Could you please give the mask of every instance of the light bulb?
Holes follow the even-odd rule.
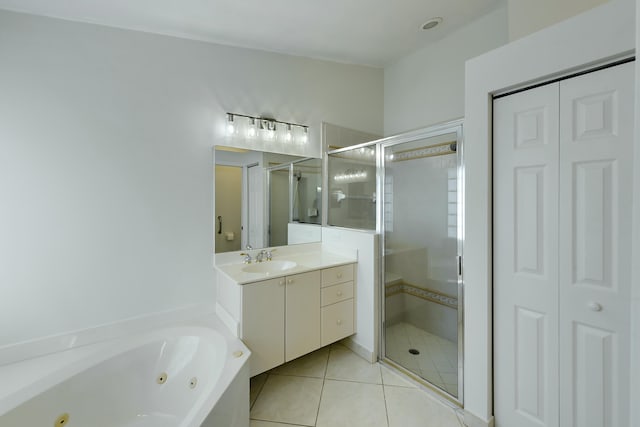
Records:
[[[234,121],[234,117],[232,114],[228,114],[227,119],[227,125],[226,129],[227,131],[227,135],[233,135],[235,131]]]
[[[301,142],[303,143],[307,143],[308,141],[308,128],[306,127],[303,128],[303,133],[301,137]]]
[[[285,136],[285,140],[286,142],[290,142],[292,139],[292,128],[290,124],[287,124],[287,130]]]
[[[256,124],[256,120],[255,118],[251,118],[249,127],[247,131],[247,136],[251,138],[254,138],[257,134]]]

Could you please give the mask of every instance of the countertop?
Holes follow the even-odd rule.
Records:
[[[324,251],[316,252],[305,252],[298,254],[274,254],[273,260],[293,261],[297,264],[295,267],[281,271],[265,273],[266,272],[251,273],[242,270],[249,264],[244,264],[240,262],[221,264],[216,264],[216,268],[230,279],[240,285],[270,279],[321,269],[339,266],[358,262],[358,258],[340,255]],[[271,261],[263,261],[263,263],[268,263]]]

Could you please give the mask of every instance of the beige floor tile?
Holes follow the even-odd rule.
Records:
[[[257,420],[296,424],[307,426],[314,426],[320,401],[323,383],[322,379],[305,377],[285,376],[270,374],[251,410],[251,418]]]
[[[380,368],[382,376],[382,380],[384,385],[400,386],[401,387],[418,388],[415,384],[406,379],[401,375],[386,367],[381,365]]]
[[[265,383],[268,375],[267,373],[263,373],[255,376],[250,379],[250,407],[252,407],[255,402]]]
[[[250,423],[250,427],[304,427],[299,425],[289,424],[277,423],[265,421],[255,420],[251,420]]]
[[[330,352],[326,375],[326,379],[331,379],[353,381],[377,384],[382,384],[382,379],[379,365],[376,363],[372,364],[357,355],[348,349],[332,348]]]
[[[453,409],[438,401],[430,396],[424,391],[417,389],[389,386],[385,386],[384,389],[389,420],[389,427],[460,427],[461,425]]]
[[[322,398],[316,427],[387,427],[387,419],[382,385],[340,381],[326,380],[322,394]]]
[[[291,375],[320,378],[324,378],[329,355],[329,349],[325,347],[275,368],[269,372],[272,373],[282,375]]]

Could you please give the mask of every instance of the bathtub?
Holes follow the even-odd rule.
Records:
[[[249,427],[249,373],[248,364],[249,350],[217,321],[209,321],[207,326],[197,325],[165,328],[124,338],[82,347],[1,367],[0,377],[12,382],[13,387],[0,396],[0,427],[24,426],[161,427],[196,427],[200,426]]]

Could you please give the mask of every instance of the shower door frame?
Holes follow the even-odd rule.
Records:
[[[376,141],[377,189],[377,200],[376,231],[380,238],[379,253],[381,262],[379,271],[380,313],[379,348],[379,361],[403,373],[452,402],[462,407],[464,402],[464,374],[463,370],[464,362],[464,287],[462,266],[464,243],[464,154],[463,131],[463,119],[458,119],[389,137]],[[385,338],[386,309],[385,264],[384,260],[386,243],[385,239],[384,210],[385,200],[384,196],[385,168],[384,149],[389,147],[422,139],[439,136],[451,133],[456,133],[457,185],[457,256],[458,276],[457,315],[458,395],[454,396],[400,365],[396,362],[386,357],[386,342]]]

